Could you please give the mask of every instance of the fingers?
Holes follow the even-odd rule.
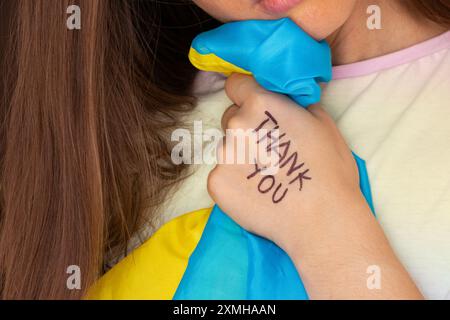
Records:
[[[232,74],[226,82],[225,89],[228,96],[236,105],[240,106],[253,94],[260,92],[265,92],[263,88],[259,86],[253,77],[251,76],[239,74]]]
[[[232,118],[236,115],[240,108],[235,104],[233,104],[226,110],[222,117],[221,123],[223,131],[224,130],[225,130],[230,127],[228,125],[231,118]]]

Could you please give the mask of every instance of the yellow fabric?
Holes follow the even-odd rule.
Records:
[[[199,242],[211,212],[211,209],[203,209],[180,217],[166,224],[152,236],[149,240],[114,267],[97,282],[89,291],[86,299],[97,300],[172,300],[187,267],[189,258]]]
[[[203,55],[201,54],[193,48],[190,48],[189,58],[192,64],[197,68],[203,71],[210,71],[222,73],[228,76],[234,73],[238,73],[250,75],[252,73],[248,71],[230,63],[224,60],[212,53]]]

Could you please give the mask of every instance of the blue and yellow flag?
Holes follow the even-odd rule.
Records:
[[[229,218],[218,206],[212,209],[207,209],[184,215],[166,224],[149,240],[111,270],[90,290],[88,298],[93,299],[248,299],[309,299],[294,264],[286,253],[273,243],[246,231]],[[230,23],[200,35],[194,40],[190,53],[190,61],[201,70],[218,72],[228,75],[235,72],[252,75],[265,89],[287,95],[303,107],[319,102],[321,93],[320,83],[331,81],[331,52],[325,41],[318,42],[309,36],[289,19],[271,21],[246,21]],[[355,156],[360,172],[361,188],[371,206],[372,202],[369,182],[364,161]]]

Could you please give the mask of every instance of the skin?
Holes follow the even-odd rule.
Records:
[[[227,110],[222,119],[224,129],[255,129],[266,119],[265,110],[277,119],[281,132],[286,133],[291,145],[289,153],[298,152],[301,158],[297,163],[305,162],[310,180],[305,180],[301,192],[297,186],[289,186],[289,192],[281,202],[274,203],[272,189],[270,193],[261,192],[262,175],[248,179],[255,170],[254,164],[220,164],[209,174],[208,189],[213,199],[239,224],[248,230],[271,240],[283,248],[295,263],[311,299],[420,299],[422,296],[392,250],[381,228],[372,214],[359,188],[358,171],[353,157],[345,141],[330,116],[318,104],[305,111],[287,98],[267,91],[260,87],[252,77],[234,74],[226,81],[226,93],[235,104]],[[369,290],[367,286],[367,268],[371,265],[380,266],[382,274],[382,290]],[[287,176],[287,167],[274,174],[276,182],[288,186],[293,177]],[[218,154],[225,152],[229,137],[228,135]]]
[[[287,252],[294,262],[312,299],[422,299],[421,294],[393,251],[381,228],[372,214],[359,188],[358,173],[353,156],[339,130],[326,112],[317,105],[304,110],[285,97],[265,91],[250,76],[232,75],[226,83],[226,93],[235,104],[224,114],[222,122],[224,129],[255,129],[266,118],[265,111],[270,112],[279,122],[280,130],[287,134],[292,144],[291,151],[300,154],[309,171],[310,180],[305,180],[303,189],[293,194],[291,190],[281,202],[275,203],[269,193],[261,192],[261,176],[247,179],[256,168],[253,164],[244,165],[220,164],[210,174],[208,184],[209,191],[214,200],[242,226],[248,230],[272,240]],[[197,4],[210,14],[223,21],[250,19],[276,19],[288,16],[312,36],[318,39],[327,39],[332,48],[334,64],[351,63],[393,52],[430,38],[443,32],[442,28],[411,16],[396,0],[369,0],[305,0],[287,12],[280,14],[271,14],[264,10],[256,0],[194,0]],[[372,4],[378,4],[382,11],[383,30],[371,31],[366,28],[366,8]],[[368,290],[366,269],[371,265],[379,265],[382,273],[382,288],[378,290]],[[286,170],[281,170],[273,176],[277,183],[289,184],[290,178],[286,174]],[[220,153],[226,152],[224,146]]]
[[[195,3],[217,19],[224,22],[254,19],[278,19],[284,17],[289,17],[314,38],[319,40],[327,39],[333,51],[334,65],[347,64],[397,51],[433,37],[447,30],[443,27],[416,17],[411,16],[404,6],[400,4],[401,0],[304,0],[287,12],[275,14],[270,13],[263,9],[259,0],[243,0],[239,1],[231,0],[194,0]],[[366,12],[369,5],[377,5],[381,8],[382,20],[382,30],[371,31],[365,26],[368,16]]]

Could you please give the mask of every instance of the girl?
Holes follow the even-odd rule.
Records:
[[[284,97],[266,92],[249,76],[235,75],[226,82],[226,91],[233,104],[223,115],[222,124],[225,129],[251,129],[267,121],[267,112],[271,113],[268,130],[276,125],[290,138],[292,152],[297,151],[309,170],[309,179],[299,193],[289,195],[281,202],[275,205],[271,197],[258,191],[260,179],[248,179],[249,174],[255,171],[254,165],[218,165],[209,176],[208,190],[220,207],[243,227],[272,240],[287,252],[296,265],[311,298],[422,298],[450,298],[450,214],[449,178],[445,175],[450,158],[449,106],[450,64],[450,1],[381,1],[347,0],[343,1],[317,0],[214,1],[196,0],[195,2],[221,21],[248,19],[270,19],[288,16],[316,39],[327,39],[333,50],[334,80],[325,88],[321,106],[313,106],[306,112]],[[348,145],[360,156],[366,160],[374,191],[375,210],[382,227],[375,220],[359,189],[357,170]],[[376,6],[381,12],[382,30],[369,29],[367,9]],[[380,271],[381,285],[373,291],[367,283],[367,272]],[[274,177],[286,186],[292,178],[280,170]]]
[[[328,40],[333,48],[335,80],[326,88],[322,105],[338,123],[339,131],[323,109],[316,106],[307,111],[302,110],[283,97],[265,92],[249,78],[234,75],[227,83],[227,93],[235,105],[226,111],[222,122],[224,127],[250,128],[260,121],[261,101],[269,102],[271,110],[289,133],[294,144],[306,157],[314,175],[309,188],[297,198],[286,200],[281,207],[274,207],[256,192],[254,184],[241,181],[249,169],[244,166],[220,166],[210,175],[209,189],[213,198],[243,226],[273,240],[288,252],[297,265],[311,297],[365,297],[420,298],[418,286],[427,298],[445,298],[450,288],[448,273],[450,259],[447,179],[442,173],[450,157],[446,149],[448,133],[446,124],[449,77],[449,1],[332,1],[328,0],[278,1],[197,0],[196,4],[221,21],[248,19],[273,19],[289,16],[314,38]],[[2,14],[10,21],[1,41],[2,83],[2,211],[0,248],[3,298],[79,298],[85,291],[68,291],[65,285],[67,265],[81,265],[84,289],[98,276],[107,254],[117,256],[116,248],[126,250],[127,242],[156,212],[168,190],[183,174],[168,160],[170,131],[195,102],[189,96],[194,73],[185,56],[193,35],[205,29],[193,25],[205,19],[199,10],[187,16],[191,6],[169,6],[147,1],[78,1],[83,13],[83,27],[78,33],[64,30],[66,1],[21,1],[10,4],[2,0]],[[385,233],[373,219],[358,190],[356,169],[346,143],[368,162],[378,217]],[[199,113],[213,115],[207,108],[225,109],[231,102],[221,92],[202,96]],[[383,290],[368,291],[365,285],[367,265],[379,265],[383,275]],[[366,8],[375,2],[382,10],[383,30],[369,31],[366,27]],[[209,91],[203,80],[198,78],[195,91]],[[179,191],[168,204],[176,208],[181,198]],[[205,191],[198,188],[196,197],[208,203]],[[192,188],[195,179],[185,181],[181,188]],[[336,269],[344,258],[353,265]],[[197,177],[207,181],[204,169]],[[214,117],[220,122],[222,112],[215,112]],[[341,278],[352,279],[343,285]],[[250,206],[260,202],[258,209]]]

